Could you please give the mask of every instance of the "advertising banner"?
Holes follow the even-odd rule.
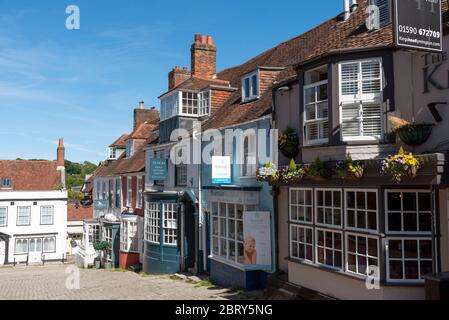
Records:
[[[395,42],[397,46],[417,49],[418,50],[425,50],[442,52],[442,39],[443,37],[441,0],[394,0],[395,24],[394,22],[395,38]]]
[[[212,159],[212,184],[229,184],[232,182],[231,175],[231,160],[229,156],[213,156]]]
[[[167,175],[167,160],[163,159],[156,159],[156,158],[150,160],[150,176],[152,180],[165,180]]]
[[[244,250],[245,268],[248,270],[259,270],[270,271],[272,267],[271,224],[271,216],[270,212],[244,212],[243,215]]]

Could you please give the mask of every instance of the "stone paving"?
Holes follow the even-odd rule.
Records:
[[[0,267],[0,300],[125,300],[217,300],[238,299],[237,295],[229,293],[226,289],[204,287],[178,280],[173,280],[166,276],[142,275],[131,272],[88,269],[79,269],[72,265],[54,264],[56,265],[32,266]],[[66,286],[66,281],[73,288],[72,278],[75,274],[79,270],[80,290],[69,290]]]

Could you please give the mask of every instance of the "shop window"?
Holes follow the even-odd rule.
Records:
[[[347,272],[353,273],[365,276],[369,276],[372,267],[379,267],[379,239],[375,237],[346,233],[346,250]]]
[[[300,189],[290,188],[290,220],[293,222],[299,222],[312,223],[312,214],[313,210],[312,193],[313,193],[312,189]]]
[[[345,191],[346,217],[346,228],[363,231],[372,231],[376,232],[378,229],[378,202],[377,191],[350,190],[346,189]]]
[[[144,236],[145,240],[156,244],[160,244],[160,203],[150,203],[146,202],[145,221],[145,232]]]
[[[316,223],[319,225],[335,227],[342,227],[342,194],[341,190],[337,189],[315,189],[316,213]]]

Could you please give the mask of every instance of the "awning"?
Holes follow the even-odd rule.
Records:
[[[11,238],[11,236],[4,233],[1,233],[0,231],[0,239],[4,239],[5,240]]]
[[[196,205],[200,202],[199,201],[192,189],[186,189],[185,191],[184,189],[183,195],[182,197],[186,198],[192,202],[192,203]]]

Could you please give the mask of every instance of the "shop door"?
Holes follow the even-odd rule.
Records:
[[[6,242],[2,240],[0,240],[0,265],[3,265],[5,263],[6,253]]]
[[[29,263],[38,263],[42,262],[42,240],[41,238],[38,238],[34,239],[30,239],[29,244]]]

